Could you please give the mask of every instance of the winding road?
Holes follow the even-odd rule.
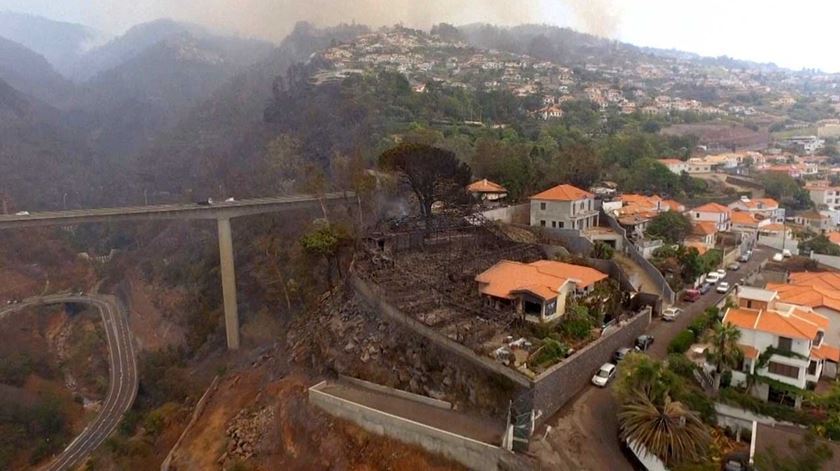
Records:
[[[99,311],[104,325],[109,353],[110,373],[109,389],[99,413],[71,443],[62,452],[43,468],[50,471],[68,470],[79,463],[104,442],[117,426],[123,415],[132,405],[136,395],[138,386],[138,376],[135,352],[127,317],[114,297],[103,295],[86,295],[82,296],[64,295],[47,296],[27,298],[20,303],[0,309],[0,320],[12,313],[31,306],[69,303],[86,304],[96,307]]]

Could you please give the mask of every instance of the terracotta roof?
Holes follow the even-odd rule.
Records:
[[[840,290],[840,273],[828,272],[795,272],[790,274],[790,284],[799,285],[819,287],[835,290]]]
[[[659,204],[662,200],[659,196],[654,195],[652,196],[648,196],[636,194],[623,194],[618,198],[628,206],[633,205],[643,206],[649,208],[657,208]]]
[[[659,159],[659,162],[666,166],[671,165],[683,164],[687,162],[678,159],[668,158],[666,159]]]
[[[532,196],[531,199],[561,201],[572,201],[594,197],[593,194],[569,184],[561,184]]]
[[[503,260],[477,276],[475,280],[483,285],[480,288],[481,293],[497,297],[511,299],[517,292],[529,292],[546,300],[556,297],[563,285],[570,281],[575,283],[577,287],[586,287],[609,276],[592,268],[552,261],[544,260],[526,264],[519,262]]]
[[[743,353],[745,358],[756,359],[759,357],[759,351],[754,347],[749,345],[741,344],[737,344]]]
[[[827,219],[829,217],[823,215],[818,212],[813,210],[810,210],[796,215],[802,219],[817,220]]]
[[[467,190],[471,192],[478,193],[506,193],[507,191],[504,187],[494,182],[485,179],[474,182],[467,186]]]
[[[733,211],[731,214],[731,219],[733,224],[736,224],[748,226],[758,226],[758,220],[751,214],[747,212],[741,211]]]
[[[840,312],[840,290],[811,285],[800,285],[776,283],[769,283],[766,288],[772,289],[778,292],[780,301],[791,304],[813,308],[824,307]]]
[[[709,221],[695,221],[692,227],[692,234],[699,235],[703,236],[717,233],[717,226],[715,222]]]
[[[779,207],[779,203],[775,200],[771,198],[754,198],[756,199],[742,200],[738,201],[732,204],[736,205],[739,203],[743,204],[746,207],[752,209],[776,209]]]
[[[819,359],[829,360],[836,363],[840,362],[840,350],[836,347],[828,345],[824,342],[818,347],[813,347],[811,351],[811,355]]]
[[[804,311],[796,310],[789,314],[785,314],[772,310],[758,310],[739,308],[730,308],[724,316],[723,322],[728,322],[740,328],[766,332],[779,336],[811,340],[817,335],[817,331],[825,329],[823,320],[827,323],[825,317],[815,313],[805,313]]]
[[[696,208],[691,209],[692,212],[699,212],[720,213],[724,213],[728,214],[732,211],[728,207],[721,205],[717,203],[708,203]]]
[[[835,244],[840,245],[840,233],[835,231],[833,231],[827,234],[826,234],[829,241]]]
[[[770,232],[781,232],[785,230],[785,228],[784,224],[776,223],[771,223],[760,228],[761,231]]]
[[[669,209],[674,211],[678,211],[679,212],[684,211],[685,207],[683,204],[675,200],[669,199],[670,200],[665,200],[662,202],[663,206],[668,206]]]
[[[573,280],[578,288],[585,288],[608,277],[609,276],[593,268],[577,265],[547,260],[541,260],[532,263],[530,265],[536,267],[542,272],[548,273],[555,276],[561,276]]]
[[[683,245],[689,248],[693,248],[697,249],[699,255],[703,255],[708,251],[708,247],[704,243],[697,241],[685,241]]]

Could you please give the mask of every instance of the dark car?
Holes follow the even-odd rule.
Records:
[[[709,283],[705,283],[699,287],[699,291],[701,294],[705,294],[709,292],[712,288],[713,285]]]
[[[654,340],[653,336],[646,334],[644,334],[636,338],[635,343],[635,348],[640,351],[645,351],[649,349],[649,347],[653,344]]]
[[[683,301],[688,302],[694,302],[700,299],[700,297],[702,293],[700,291],[693,289],[689,289],[684,292],[683,297]]]
[[[621,361],[628,353],[632,351],[630,348],[624,347],[623,347],[614,352],[613,357],[614,364],[615,363],[617,363]]]

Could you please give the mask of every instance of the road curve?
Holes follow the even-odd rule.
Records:
[[[109,353],[110,374],[109,387],[106,397],[98,414],[72,442],[57,456],[42,468],[51,471],[61,471],[70,469],[79,463],[100,445],[114,431],[124,414],[132,405],[136,395],[138,386],[138,374],[135,353],[127,318],[114,297],[100,295],[92,296],[53,295],[48,296],[28,298],[21,303],[5,309],[0,309],[0,319],[26,307],[49,304],[75,303],[92,305],[98,309],[104,326]]]

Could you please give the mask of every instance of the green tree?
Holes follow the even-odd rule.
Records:
[[[417,198],[420,205],[421,213],[426,219],[431,218],[432,214],[431,207],[436,201],[443,200],[453,201],[464,194],[463,188],[468,184],[471,177],[470,168],[465,163],[458,161],[453,152],[423,144],[401,144],[382,153],[379,158],[380,166],[387,170],[397,172],[409,186]]]
[[[691,233],[692,229],[691,220],[685,215],[675,211],[667,211],[661,213],[652,219],[648,225],[646,233],[649,237],[656,239],[660,239],[670,244],[675,244],[680,243]]]
[[[608,260],[613,258],[615,250],[611,245],[605,243],[597,240],[593,247],[592,251],[590,255],[594,258]]]
[[[560,150],[556,157],[555,161],[556,175],[557,182],[566,182],[581,188],[588,188],[600,179],[602,165],[600,157],[590,146],[583,144],[577,144]]]
[[[725,372],[738,367],[743,360],[743,354],[738,344],[741,334],[740,330],[731,323],[725,323],[717,322],[707,337],[707,341],[712,345],[711,349],[707,351],[707,358],[716,366],[714,387],[716,391],[720,389],[721,377]]]
[[[803,242],[799,245],[799,249],[802,254],[808,254],[813,251],[818,254],[830,255],[835,256],[840,256],[840,246],[833,243],[824,235],[818,235],[818,236]]]
[[[329,284],[332,285],[332,267],[335,266],[340,277],[342,275],[339,257],[341,249],[349,242],[350,237],[343,227],[331,224],[323,224],[303,235],[300,239],[300,243],[306,253],[312,256],[318,257],[322,257],[327,261],[328,267],[327,275]]]
[[[641,391],[637,391],[619,408],[618,419],[621,438],[629,442],[641,445],[649,452],[657,456],[668,466],[703,459],[711,439],[708,429],[696,413],[677,401],[673,401],[670,396],[666,394],[662,403],[658,404]]]

